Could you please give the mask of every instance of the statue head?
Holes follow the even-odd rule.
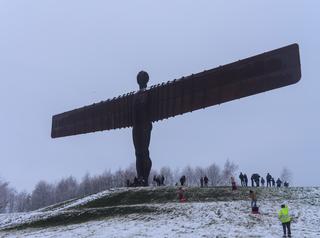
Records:
[[[137,76],[137,81],[139,85],[140,89],[143,89],[147,87],[147,84],[149,80],[149,76],[147,72],[143,71],[140,71]]]

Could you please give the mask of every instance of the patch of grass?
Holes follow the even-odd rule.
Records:
[[[104,218],[109,218],[118,216],[122,216],[132,214],[137,214],[154,213],[158,211],[155,207],[141,206],[121,206],[119,207],[112,207],[96,209],[88,209],[69,211],[57,214],[57,215],[38,220],[12,227],[3,229],[3,231],[15,230],[16,229],[18,230],[28,228],[43,228],[55,226],[74,224],[85,222],[92,220],[96,220]]]
[[[161,188],[149,189],[130,190],[111,194],[105,196],[89,202],[83,205],[78,206],[77,208],[94,208],[114,206],[125,205],[148,204],[178,202],[177,193],[177,187],[159,187]],[[240,188],[236,191],[232,191],[230,187],[199,188],[195,187],[191,187],[189,188],[185,188],[185,195],[189,202],[198,202],[221,201],[231,201],[248,199],[248,188]]]

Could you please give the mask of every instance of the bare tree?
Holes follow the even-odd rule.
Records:
[[[31,198],[31,206],[33,210],[50,205],[54,203],[54,190],[53,186],[44,181],[39,181],[32,193]]]
[[[31,195],[28,193],[24,191],[17,194],[16,193],[15,200],[15,206],[14,211],[19,212],[26,212],[31,210]]]
[[[55,202],[59,202],[63,201],[76,197],[77,195],[79,185],[74,177],[70,176],[69,178],[63,179],[56,185],[55,190]]]
[[[200,178],[205,176],[206,174],[206,170],[201,167],[197,166],[194,170],[194,175],[196,179],[196,183],[199,187],[200,183]]]
[[[282,170],[280,177],[280,179],[284,182],[292,183],[292,173],[288,168],[284,167]]]
[[[174,184],[172,169],[171,171],[170,167],[165,166],[161,168],[160,171],[160,175],[163,175],[165,179],[164,182],[167,185],[173,185],[173,182]]]
[[[221,185],[226,185],[230,184],[230,180],[232,176],[234,177],[236,172],[238,168],[238,166],[232,162],[228,161],[230,160],[228,158],[224,165],[224,170],[223,168],[222,174]]]
[[[188,186],[192,186],[197,184],[197,180],[198,180],[195,175],[194,169],[190,166],[188,166],[184,168],[182,172],[183,173],[181,174],[186,176],[186,182]]]
[[[84,196],[88,195],[92,193],[91,178],[89,173],[86,173],[81,182],[79,186],[79,194],[80,196]]]
[[[7,182],[0,181],[0,213],[6,212],[6,209],[9,201],[10,193],[9,183]]]
[[[217,165],[213,163],[206,169],[206,173],[209,180],[209,184],[211,184],[211,186],[216,186],[220,184],[221,178],[221,171],[218,165]]]

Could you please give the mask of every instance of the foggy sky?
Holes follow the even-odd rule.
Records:
[[[50,139],[52,115],[110,98],[137,89],[136,74],[142,69],[150,74],[150,85],[182,77],[293,43],[298,43],[300,47],[302,78],[297,84],[190,113],[154,124],[150,148],[154,168],[158,169],[162,167],[209,166],[212,162],[222,166],[227,158],[239,165],[239,170],[249,174],[255,172],[265,175],[268,171],[277,178],[284,166],[292,171],[294,185],[305,186],[319,185],[319,138],[320,126],[319,105],[320,101],[318,72],[319,66],[319,1],[158,1],[86,1],[72,0],[68,1],[38,0],[28,1],[0,0],[0,76],[1,82],[0,105],[1,110],[0,123],[0,176],[20,191],[24,189],[31,191],[36,183],[42,179],[52,183],[71,174],[80,180],[87,171],[92,175],[101,173],[107,169],[115,170],[126,167],[135,161],[131,130],[127,129],[94,133],[57,139]]]

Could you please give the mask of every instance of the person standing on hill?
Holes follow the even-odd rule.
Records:
[[[290,229],[291,221],[291,217],[289,215],[289,210],[287,205],[283,204],[281,207],[280,211],[278,213],[278,217],[282,224],[283,228],[283,233],[284,233],[283,237],[286,237],[286,229],[288,232],[288,237],[291,237],[291,227]]]
[[[252,187],[254,187],[254,181],[256,185],[258,187],[259,187],[260,179],[260,175],[256,173],[254,173],[253,175],[252,173],[251,179]]]
[[[282,181],[278,178],[276,182],[277,186],[277,187],[281,187]]]
[[[261,177],[261,184],[264,188],[265,181],[263,177]]]
[[[241,182],[241,186],[244,186],[244,177],[241,171],[239,177],[239,178]]]
[[[203,186],[203,184],[204,180],[202,176],[200,179],[200,183],[201,189]]]
[[[252,174],[251,179],[251,186],[254,187],[254,174]]]
[[[186,202],[186,198],[184,192],[185,192],[183,188],[181,187],[179,187],[177,194],[178,192],[178,198],[180,202]]]
[[[232,190],[237,190],[236,182],[234,177],[231,177]]]
[[[205,174],[204,181],[205,187],[208,187],[208,180],[209,180],[207,176]]]
[[[251,200],[251,206],[252,208],[257,207],[257,197],[255,192],[251,190],[249,192],[249,196]]]
[[[186,176],[184,174],[182,177],[181,175],[180,182],[181,186],[184,186],[186,180]]]
[[[245,186],[246,188],[248,185],[248,178],[246,174],[243,175]]]
[[[271,182],[272,180],[272,186],[275,187],[275,181],[273,177],[272,178]]]
[[[267,174],[266,179],[267,183],[267,187],[271,187],[272,176],[268,173]]]

